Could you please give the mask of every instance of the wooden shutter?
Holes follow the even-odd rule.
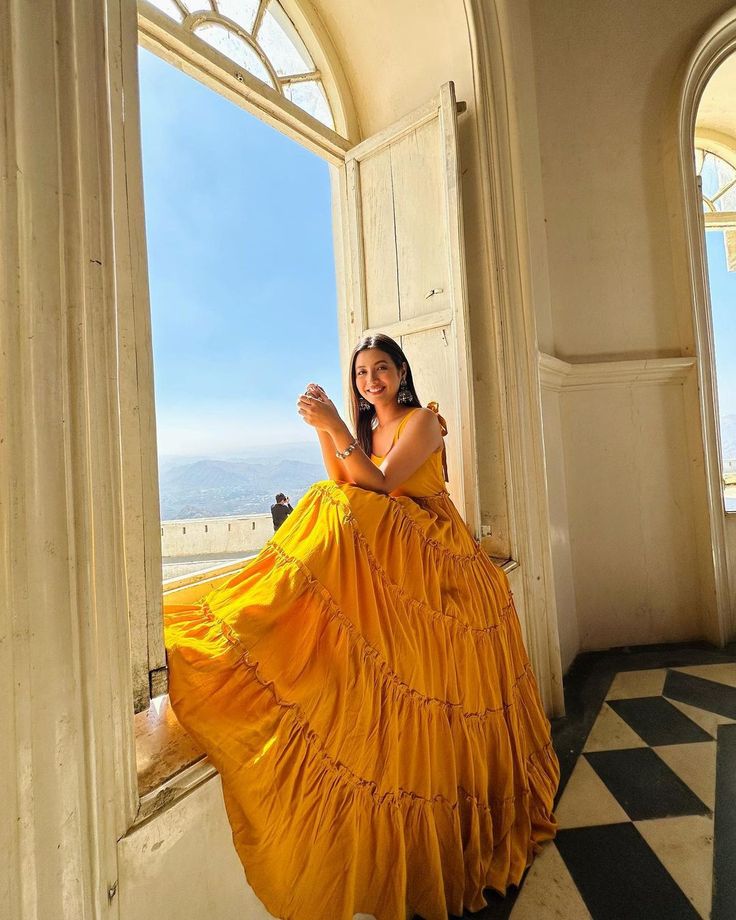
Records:
[[[479,536],[479,511],[473,405],[472,372],[468,328],[462,216],[454,85],[443,85],[439,96],[387,129],[347,152],[345,160],[351,305],[348,326],[356,341],[360,336],[382,331],[399,341],[410,362],[418,393],[423,404],[436,399],[448,424],[447,449],[451,496],[475,535]]]

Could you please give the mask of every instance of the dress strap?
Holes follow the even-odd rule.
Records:
[[[440,424],[441,431],[443,438],[448,434],[448,430],[446,421],[443,416],[439,413],[439,404],[435,401],[427,403],[427,408],[434,412],[436,415]],[[449,481],[447,468],[446,447],[443,440],[442,449],[442,462],[444,479],[445,483]]]

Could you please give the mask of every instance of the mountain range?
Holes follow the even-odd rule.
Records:
[[[235,458],[181,457],[161,456],[159,466],[161,520],[268,513],[277,493],[284,492],[295,503],[313,483],[326,477],[319,447],[315,442],[297,443],[255,447],[243,452],[246,456]],[[736,414],[725,414],[720,418],[722,455],[726,459],[736,459]]]
[[[256,459],[161,458],[159,479],[161,514],[162,521],[177,519],[267,513],[274,502],[276,493],[283,492],[295,503],[313,483],[326,477],[323,464],[319,461],[269,456],[262,456]]]

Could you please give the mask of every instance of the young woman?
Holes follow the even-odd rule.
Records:
[[[312,383],[298,401],[298,413],[317,431],[330,480],[314,484],[258,557],[196,607],[169,612],[167,620],[171,700],[179,720],[201,743],[220,772],[235,844],[251,886],[273,916],[287,920],[352,920],[354,913],[370,913],[379,920],[401,920],[416,913],[426,920],[440,920],[484,907],[484,887],[503,892],[518,883],[541,842],[554,836],[553,799],[560,774],[504,572],[495,567],[468,530],[445,490],[444,423],[435,404],[421,408],[407,359],[395,341],[380,335],[361,340],[350,363],[355,438],[324,391]]]

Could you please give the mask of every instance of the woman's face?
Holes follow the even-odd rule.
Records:
[[[385,405],[395,402],[403,375],[389,355],[380,349],[365,349],[356,355],[355,366],[355,383],[359,393],[363,397],[374,406]]]

